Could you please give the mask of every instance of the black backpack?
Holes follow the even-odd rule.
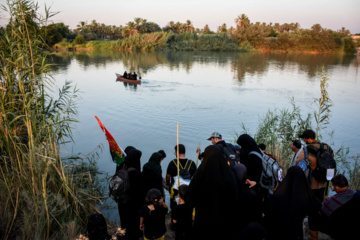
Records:
[[[179,163],[180,167],[179,171],[179,175],[184,179],[188,179],[189,180],[191,179],[191,175],[189,171],[192,163],[192,161],[190,161],[190,164],[188,164],[189,162],[188,158],[187,161],[184,167],[183,168],[180,162]],[[176,167],[177,165],[175,161],[174,159],[173,161],[175,165]]]
[[[226,161],[230,167],[234,167],[236,165],[240,163],[240,155],[237,153],[236,152],[231,144],[226,143],[224,144],[219,144],[215,145],[217,146],[222,150],[223,156]]]
[[[109,185],[109,196],[115,201],[119,203],[126,203],[130,198],[129,190],[130,190],[129,176],[129,172],[135,170],[135,168],[129,168],[128,170],[126,166],[122,167],[124,168],[119,169],[111,179]]]
[[[312,176],[319,182],[325,182],[331,180],[326,178],[328,169],[334,169],[334,173],[335,175],[336,167],[336,162],[331,153],[332,151],[330,148],[329,151],[328,151],[324,149],[324,143],[320,143],[320,147],[319,149],[315,149],[315,147],[309,146],[308,145],[309,152],[313,152],[315,150],[316,151],[317,165],[314,171],[312,171]]]

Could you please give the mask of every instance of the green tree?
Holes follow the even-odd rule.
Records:
[[[80,21],[79,24],[78,23],[76,27],[78,27],[74,30],[77,32],[79,32],[83,31],[84,27],[85,29],[86,23],[87,22],[82,21]]]
[[[85,38],[80,34],[78,35],[77,35],[73,42],[73,44],[76,44],[74,45],[79,44],[84,44],[85,42]]]
[[[211,31],[207,23],[204,27],[203,32],[208,34],[212,32]]]
[[[219,26],[217,32],[218,33],[226,33],[227,32],[227,28],[226,23],[223,23],[222,26]]]
[[[49,46],[51,46],[61,41],[65,38],[69,38],[71,39],[74,37],[73,36],[70,32],[69,27],[67,26],[63,23],[58,23],[54,24],[55,23],[41,27],[40,32],[41,35],[45,41],[45,43]]]
[[[250,21],[246,14],[242,14],[238,16],[235,20],[236,25],[237,29],[242,29],[246,28],[250,26]]]

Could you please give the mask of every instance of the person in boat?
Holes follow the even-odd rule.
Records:
[[[130,72],[128,75],[130,80],[131,80],[135,79],[133,78],[133,74]]]
[[[133,74],[133,79],[136,80],[137,80],[137,75],[135,71]]]
[[[126,71],[123,73],[123,78],[127,78],[128,75]]]

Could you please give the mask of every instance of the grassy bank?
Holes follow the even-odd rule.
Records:
[[[343,53],[354,54],[356,51],[356,44],[351,37],[343,36],[340,33],[325,29],[311,30],[305,29],[292,33],[284,32],[279,34],[274,37],[268,37],[267,32],[258,32],[251,34],[243,32],[209,34],[185,32],[179,33],[161,31],[161,32],[138,34],[116,40],[106,40],[86,41],[83,39],[80,41],[76,40],[70,43],[65,41],[58,43],[53,46],[54,49],[64,49],[76,47],[78,49],[109,49],[125,51],[164,51],[168,50],[185,51],[262,51],[312,53]]]
[[[153,33],[139,34],[117,40],[105,41],[106,40],[90,41],[79,44],[75,44],[64,41],[54,45],[52,49],[65,49],[69,48],[86,49],[111,49],[125,51],[163,51],[167,50],[186,51],[248,51],[252,49],[249,45],[245,47],[236,40],[225,34],[204,34],[198,35],[194,33],[186,33],[178,34],[171,32],[157,32]]]
[[[72,239],[79,232],[84,230],[87,216],[96,211],[96,204],[101,194],[96,175],[97,171],[95,163],[86,159],[75,158],[66,160],[61,158],[59,150],[65,138],[71,138],[71,124],[76,121],[76,107],[77,89],[67,82],[59,92],[58,98],[53,97],[51,91],[53,84],[49,67],[46,63],[46,56],[42,49],[45,43],[39,35],[38,26],[48,19],[41,19],[34,17],[33,13],[37,11],[37,6],[31,1],[21,0],[14,2],[10,2],[4,7],[12,16],[7,29],[0,36],[1,51],[0,56],[0,200],[0,235],[2,239]]]

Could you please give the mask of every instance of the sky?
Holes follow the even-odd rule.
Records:
[[[127,22],[132,21],[137,17],[145,19],[148,21],[157,23],[160,27],[164,27],[171,21],[185,23],[187,19],[193,23],[194,27],[202,29],[207,23],[212,31],[216,31],[217,27],[225,23],[227,27],[235,26],[235,18],[242,14],[246,14],[252,23],[258,22],[273,23],[299,23],[301,28],[309,29],[313,24],[319,24],[324,28],[331,29],[336,31],[344,27],[349,30],[352,34],[360,33],[360,0],[249,0],[247,1],[235,0],[128,0],[39,0],[38,3],[41,7],[39,12],[44,14],[43,5],[51,6],[51,12],[60,12],[50,20],[56,23],[61,21],[74,30],[81,20],[90,24],[92,20],[106,25],[125,26]],[[0,16],[0,25],[3,26],[8,22],[8,17],[1,9]],[[1,4],[5,4],[5,0],[0,0]]]

